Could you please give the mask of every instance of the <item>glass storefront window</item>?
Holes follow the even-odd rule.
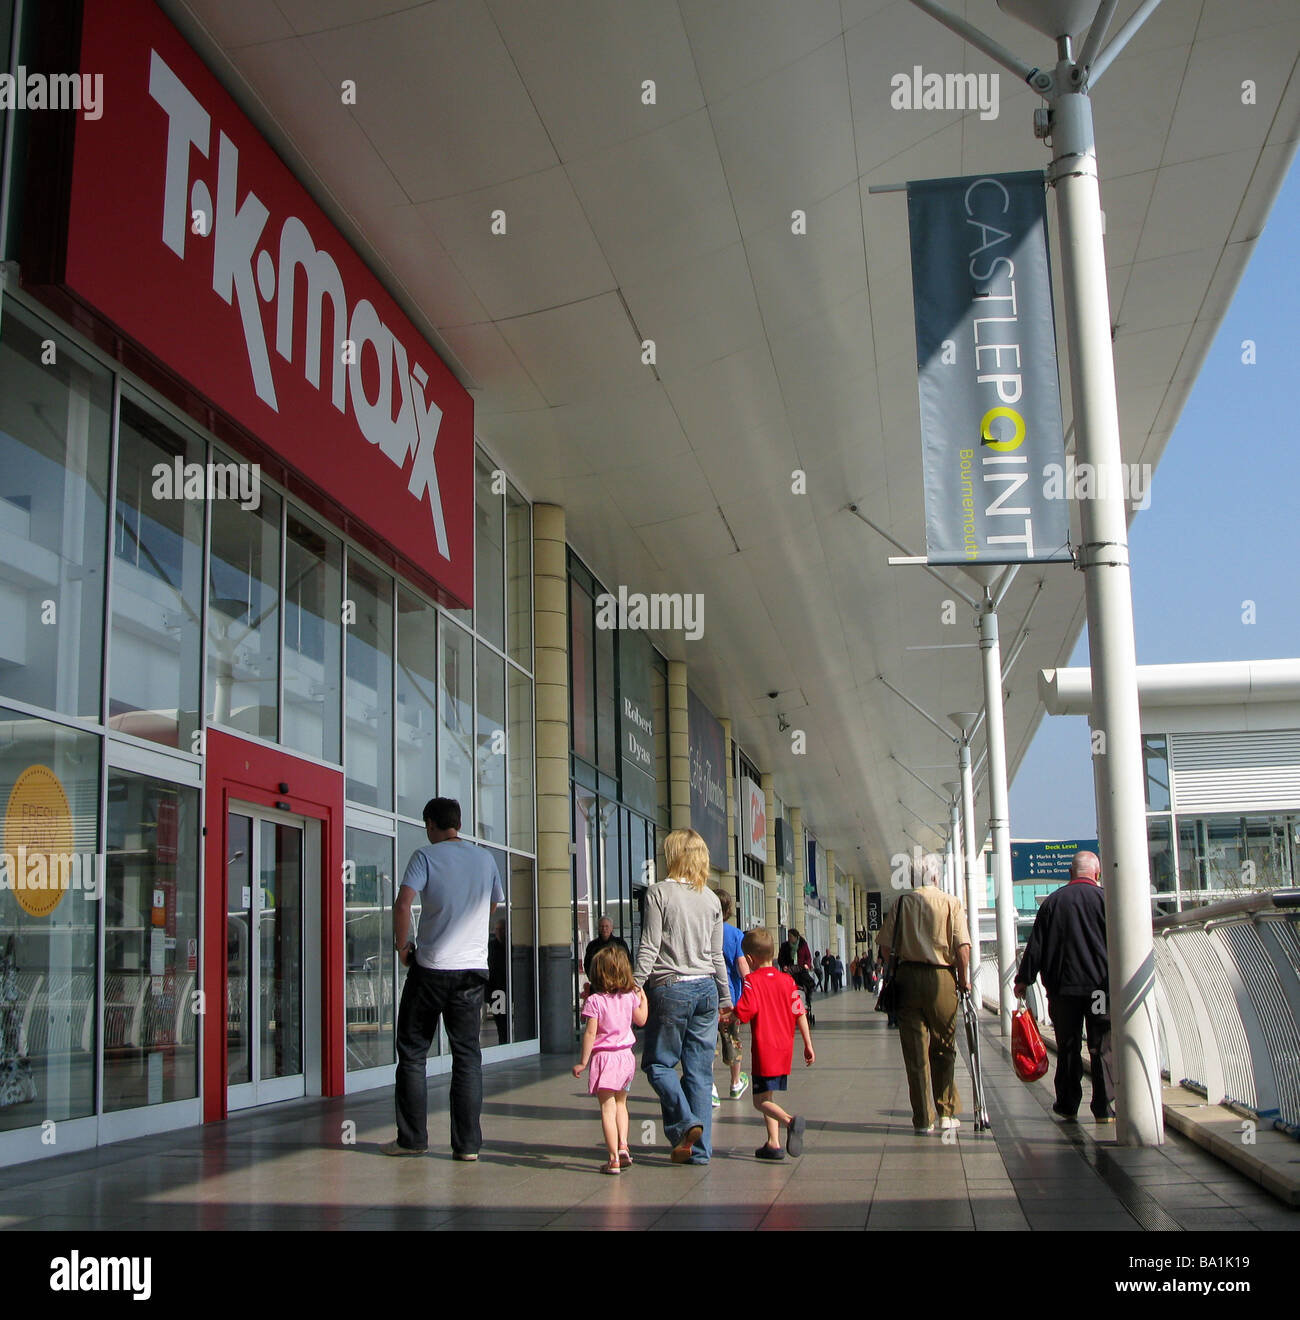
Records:
[[[473,720],[473,671],[474,641],[466,631],[445,621],[438,637],[439,677],[438,795],[457,800],[461,804],[463,822],[475,821],[474,802],[475,750]]]
[[[488,950],[488,981],[485,989],[480,1041],[483,1048],[509,1043],[511,1038],[509,978],[510,948],[508,927],[510,882],[509,856],[499,849],[489,849],[499,873],[503,891],[507,897],[507,906],[494,907],[489,915]]]
[[[1247,891],[1292,885],[1295,872],[1295,816],[1217,814],[1199,817],[1178,816],[1179,865],[1181,885],[1184,890],[1223,891]]]
[[[581,957],[596,928],[597,914],[595,910],[600,900],[599,850],[601,846],[596,794],[573,784],[572,789],[572,839],[574,850],[574,957],[575,969],[574,1006],[576,1011],[578,979],[582,971]]]
[[[485,841],[506,842],[506,796],[507,772],[505,662],[480,642],[477,647],[478,669],[477,714],[477,741],[478,836]]]
[[[504,601],[504,563],[505,547],[503,478],[495,474],[492,466],[480,452],[476,457],[475,615],[477,633],[503,651],[505,646]]]
[[[1150,882],[1154,893],[1172,893],[1177,887],[1170,817],[1165,816],[1148,816],[1147,823]]]
[[[597,750],[599,768],[612,775],[617,775],[619,770],[615,675],[615,630],[597,626],[595,630],[595,646],[596,712],[598,743]]]
[[[4,825],[2,857],[5,883],[0,888],[0,1132],[91,1115],[95,1110],[96,990],[97,937],[103,876],[98,855],[100,737],[0,708],[0,795]]]
[[[742,875],[740,879],[740,906],[741,928],[745,930],[764,925],[764,895],[763,886],[748,876]]]
[[[531,672],[533,667],[532,646],[532,572],[531,549],[531,508],[514,487],[507,483],[506,494],[507,641],[509,657]]]
[[[618,909],[617,913],[609,913],[615,922],[615,928],[629,939],[629,946],[633,947],[630,936],[639,893],[645,888],[647,853],[647,831],[645,819],[635,814],[624,812],[627,819],[626,852],[623,860]]]
[[[1149,811],[1169,811],[1170,799],[1167,742],[1164,735],[1143,735],[1142,743],[1146,791],[1146,804]]]
[[[100,715],[111,390],[110,373],[93,365],[11,301],[5,303],[0,346],[0,695],[73,716],[98,720]]]
[[[191,1010],[198,973],[198,789],[112,768],[108,772],[104,968],[104,1110],[108,1112],[197,1097],[197,1017]]]
[[[441,612],[274,489],[181,418],[155,403],[113,364],[102,367],[17,303],[8,301],[0,328],[0,696],[71,719],[107,722],[108,738],[0,708],[0,867],[5,849],[23,847],[24,863],[49,856],[68,889],[0,887],[0,1131],[197,1098],[201,1019],[191,1009],[199,963],[200,788],[174,782],[161,755],[130,753],[133,770],[115,768],[130,737],[198,755],[202,719],[343,768],[348,801],[413,818],[438,793],[461,800],[466,832],[491,843],[509,900],[493,917],[485,1043],[537,1038],[535,860],[535,826],[531,506],[483,454],[476,455],[475,610]],[[310,1059],[301,980],[313,931],[303,927],[311,836],[297,825],[231,812],[223,876],[234,895],[225,922],[230,1001],[225,1005],[231,1086],[299,1076]],[[401,822],[346,831],[346,1067],[391,1066],[402,977],[391,947],[393,894],[411,850],[427,842],[422,827]],[[613,634],[596,639],[586,593],[590,762],[617,768]],[[637,818],[619,835],[602,800],[595,896],[634,872],[654,828]],[[600,650],[601,741],[596,750],[596,649]],[[612,898],[620,921],[629,916],[625,885]]]
[[[534,848],[534,772],[533,687],[532,680],[512,666],[507,666],[509,721],[509,829],[511,846],[531,853]]]
[[[344,959],[347,1069],[354,1070],[392,1064],[395,1059],[395,971],[397,963],[393,950],[392,911],[395,894],[393,838],[349,827],[346,832]]]
[[[245,508],[234,497],[211,500],[208,620],[207,711],[209,721],[271,741],[278,740],[280,545],[280,496],[263,490],[256,508]],[[215,450],[213,470],[222,467],[247,472],[249,465],[229,462]]]
[[[537,1023],[535,985],[535,868],[532,858],[511,855],[510,860],[510,882],[507,890],[509,905],[510,972],[511,1004],[513,1019],[513,1039],[517,1041],[536,1039]]]
[[[438,731],[437,700],[438,679],[437,610],[406,590],[398,590],[396,694],[397,724],[397,809],[400,814],[420,818],[426,801],[438,795],[437,735]]]
[[[341,695],[340,677],[341,643],[342,542],[290,508],[287,515],[283,681],[283,742],[289,748],[336,764],[340,759]]]
[[[658,817],[657,822],[661,830],[668,830],[670,822],[670,797],[668,713],[667,708],[667,667],[661,656],[654,651],[651,678],[651,688],[654,728],[655,774],[656,778]]]
[[[347,601],[352,607],[345,616],[346,674],[346,797],[352,801],[382,809],[392,809],[392,688],[393,580],[350,553],[347,560]]]
[[[572,709],[571,730],[572,751],[575,755],[593,764],[596,759],[595,689],[593,667],[593,629],[594,618],[592,597],[572,578],[569,592],[571,705]]]
[[[109,723],[116,730],[187,751],[197,751],[198,705],[202,635],[204,501],[184,497],[165,473],[205,471],[206,447],[195,438],[177,431],[123,393],[120,410],[116,501],[114,517]]]

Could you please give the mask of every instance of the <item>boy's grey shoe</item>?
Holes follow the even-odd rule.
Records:
[[[790,1156],[797,1157],[802,1154],[804,1133],[806,1128],[806,1119],[802,1116],[797,1115],[793,1117],[787,1133],[786,1150]]]

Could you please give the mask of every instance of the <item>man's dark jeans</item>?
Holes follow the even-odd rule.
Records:
[[[477,1153],[482,1143],[480,1123],[482,1091],[480,1031],[487,972],[471,970],[433,971],[411,963],[403,990],[397,1024],[396,1114],[399,1145],[409,1149],[426,1149],[428,1144],[426,1060],[441,1017],[445,1024],[453,1058],[450,1092],[450,1131],[452,1151],[457,1154]]]
[[[1103,1118],[1110,1113],[1110,1098],[1107,1093],[1102,1057],[1102,1039],[1110,1027],[1109,1017],[1093,1012],[1093,997],[1089,995],[1056,995],[1049,998],[1049,1013],[1056,1037],[1058,1058],[1055,1076],[1056,1110],[1063,1115],[1076,1115],[1082,1100],[1082,1065],[1081,1050],[1086,1027],[1092,1086],[1091,1110],[1095,1118]]]

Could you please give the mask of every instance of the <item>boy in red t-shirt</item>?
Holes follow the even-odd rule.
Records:
[[[803,1039],[805,1064],[812,1066],[815,1056],[801,993],[790,976],[773,967],[774,943],[768,930],[758,927],[745,933],[741,949],[751,968],[734,1011],[740,1023],[752,1021],[753,1106],[764,1116],[768,1141],[756,1151],[756,1159],[776,1161],[801,1154],[806,1121],[802,1116],[789,1114],[772,1099],[772,1092],[786,1092],[792,1057],[792,1047],[796,1026]],[[786,1127],[785,1151],[781,1148],[780,1129]]]

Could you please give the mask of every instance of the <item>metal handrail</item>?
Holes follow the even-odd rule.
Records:
[[[1259,916],[1300,916],[1300,889],[1260,891],[1247,897],[1228,900],[1221,903],[1198,906],[1182,912],[1163,915],[1153,920],[1153,929],[1158,932],[1199,925],[1219,924],[1231,920],[1249,920]]]

